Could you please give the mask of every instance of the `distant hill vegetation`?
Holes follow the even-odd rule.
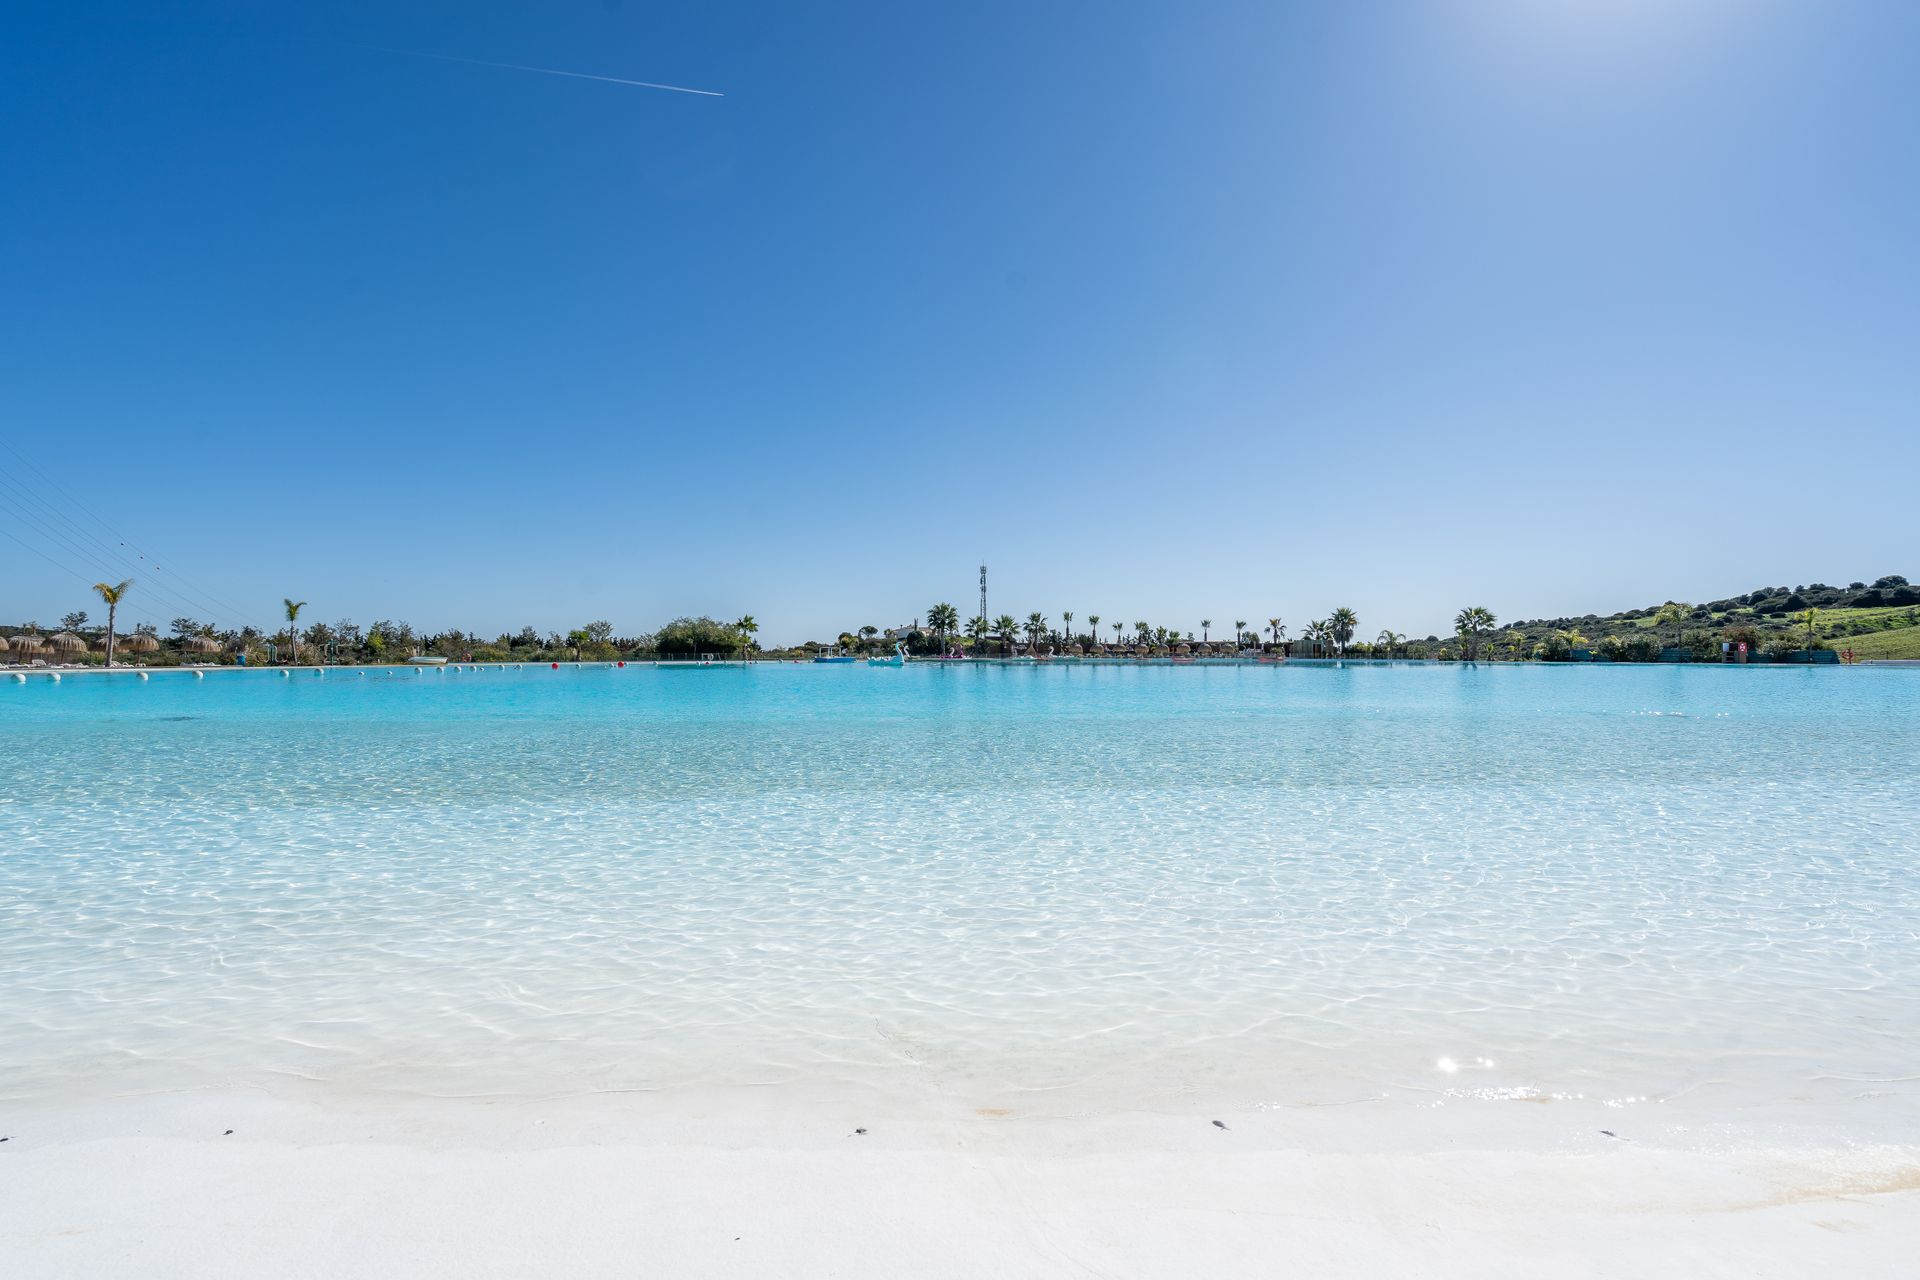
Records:
[[[1696,604],[1669,601],[1611,614],[1526,620],[1508,624],[1508,635],[1527,651],[1584,648],[1614,651],[1680,645],[1704,656],[1717,652],[1722,641],[1745,641],[1752,652],[1781,652],[1811,647],[1853,650],[1861,658],[1920,658],[1920,591],[1902,575],[1886,575],[1870,583],[1857,581],[1841,586],[1819,583],[1762,587],[1741,594]]]

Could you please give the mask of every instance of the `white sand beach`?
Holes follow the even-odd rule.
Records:
[[[1532,1127],[1560,1138],[1529,1150],[1485,1146],[1485,1113],[1419,1126],[1417,1150],[1365,1150],[1342,1141],[1373,1121],[1330,1115],[1236,1114],[1220,1129],[1208,1115],[869,1117],[846,1105],[794,1108],[774,1096],[715,1098],[701,1105],[640,1096],[559,1101],[387,1103],[354,1108],[203,1091],[10,1114],[0,1156],[0,1247],[16,1277],[501,1276],[1461,1276],[1906,1276],[1920,1249],[1920,1151],[1865,1145],[1843,1150],[1667,1145],[1624,1133],[1580,1135],[1521,1106],[1504,1138]]]

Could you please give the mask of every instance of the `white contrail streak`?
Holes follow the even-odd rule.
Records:
[[[723,97],[723,93],[694,88],[525,65],[503,63],[403,49],[385,49],[386,52],[484,67],[522,71],[662,90],[702,96]]]

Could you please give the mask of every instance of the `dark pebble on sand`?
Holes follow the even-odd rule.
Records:
[[[1212,1121],[1213,1126],[1226,1131],[1228,1127],[1224,1122],[1217,1120]]]
[[[224,1132],[224,1136],[229,1136],[233,1134],[235,1130],[229,1129]]]
[[[857,1135],[866,1135],[869,1131],[865,1128],[856,1128],[855,1133]]]

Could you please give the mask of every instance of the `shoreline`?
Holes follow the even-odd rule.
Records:
[[[1346,1152],[1313,1136],[1340,1117],[1287,1118],[1265,1130],[1234,1118],[1223,1131],[1201,1114],[1142,1113],[1042,1119],[990,1116],[890,1119],[766,1099],[595,1098],[349,1106],[291,1101],[249,1089],[150,1094],[79,1108],[5,1109],[0,1243],[23,1276],[106,1275],[136,1257],[147,1276],[652,1274],[901,1276],[1206,1275],[1444,1276],[1846,1274],[1895,1277],[1920,1245],[1920,1147],[1847,1145],[1825,1147],[1713,1144],[1693,1150],[1604,1135],[1576,1148],[1488,1146],[1454,1140],[1427,1151]]]

